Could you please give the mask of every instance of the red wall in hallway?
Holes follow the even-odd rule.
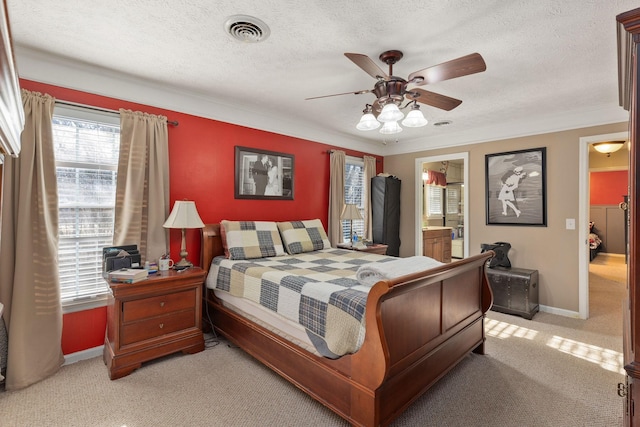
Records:
[[[134,103],[22,79],[20,83],[22,88],[49,94],[61,100],[116,110],[123,108],[168,116],[168,120],[180,122],[178,126],[168,126],[169,140],[169,165],[171,207],[175,200],[194,200],[202,220],[206,223],[218,222],[223,219],[244,220],[283,220],[320,218],[326,227],[328,212],[329,164],[328,150],[335,147],[328,145],[226,123],[182,113]],[[234,200],[234,154],[237,145],[285,153],[294,155],[294,201],[273,200]],[[101,345],[104,339],[104,322],[97,320],[105,317],[106,311],[98,309],[64,315],[63,350],[65,354]],[[199,265],[200,243],[199,230],[187,230],[187,248],[190,260]],[[171,230],[171,257],[178,258],[181,238],[179,230]],[[377,173],[383,171],[383,157],[377,156]],[[365,153],[341,149],[349,155],[361,157]]]
[[[623,201],[623,196],[628,194],[628,171],[625,170],[621,171],[590,172],[590,205],[616,205]]]

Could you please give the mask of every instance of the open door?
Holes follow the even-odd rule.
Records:
[[[425,255],[425,242],[438,245],[438,236],[434,237],[430,235],[437,232],[442,234],[447,233],[449,249],[445,248],[439,250],[450,251],[446,261],[467,257],[469,253],[467,228],[468,208],[468,195],[464,188],[468,178],[468,152],[443,155],[420,158],[416,159],[415,167],[416,171],[416,211],[415,216],[416,244],[415,253],[419,255]],[[433,171],[445,174],[446,182],[431,186],[426,184],[426,171]],[[428,254],[434,253],[429,249]],[[436,246],[435,251],[439,252]]]
[[[640,128],[640,86],[638,81],[640,72],[640,8],[617,16],[618,28],[618,53],[620,102],[630,113],[629,140],[629,176],[628,229],[629,242],[628,267],[628,287],[629,299],[623,314],[623,338],[624,368],[626,372],[626,382],[618,385],[618,394],[626,399],[624,418],[626,426],[640,426],[640,412],[635,412],[635,399],[640,382],[640,216],[640,205],[638,195],[640,188],[640,173],[638,169],[640,164],[639,136]]]

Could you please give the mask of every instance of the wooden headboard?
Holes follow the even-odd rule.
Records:
[[[206,224],[204,228],[201,229],[201,260],[200,264],[203,269],[208,272],[213,258],[224,254],[219,223],[214,224]]]

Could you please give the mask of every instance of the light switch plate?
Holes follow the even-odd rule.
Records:
[[[575,219],[571,218],[567,218],[566,221],[566,229],[569,230],[574,230],[575,228]]]

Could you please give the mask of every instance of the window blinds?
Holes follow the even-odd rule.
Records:
[[[59,233],[58,258],[62,304],[70,303],[104,294],[109,290],[102,274],[102,247],[112,245],[117,167],[119,152],[119,119],[114,117],[80,118],[81,114],[69,113],[61,115],[57,108],[53,120],[53,126],[59,205]]]
[[[428,211],[427,213],[429,217],[443,217],[443,189],[437,186],[427,185],[427,196],[428,198],[427,203]]]
[[[364,176],[364,159],[347,156],[345,164],[345,188],[344,195],[346,204],[354,204],[358,206],[362,217],[365,218],[363,194]],[[343,234],[343,242],[350,242],[352,233],[351,226],[351,221],[347,220],[342,220]],[[361,239],[364,234],[364,220],[353,220],[353,229]]]

